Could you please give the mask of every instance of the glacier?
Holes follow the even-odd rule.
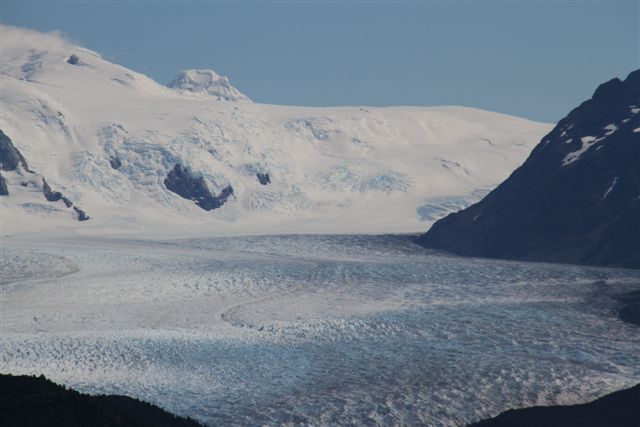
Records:
[[[29,164],[1,171],[10,195],[0,197],[0,373],[37,374],[88,393],[117,393],[139,398],[211,425],[403,425],[458,426],[516,407],[583,402],[640,381],[640,331],[618,319],[619,295],[637,289],[640,271],[463,258],[420,248],[409,233],[422,232],[440,217],[477,201],[518,167],[551,125],[482,110],[460,107],[310,107],[270,105],[254,101],[213,70],[184,70],[167,87],[142,74],[113,63],[57,33],[45,33],[1,25],[0,129]],[[181,185],[196,188],[198,195],[225,198],[202,209]],[[90,219],[78,222],[64,199],[85,210]],[[166,186],[170,174],[187,181]],[[54,197],[44,199],[44,180]]]
[[[3,267],[0,371],[16,374],[40,374],[84,392],[124,394],[146,400],[178,414],[190,416],[211,425],[404,425],[456,426],[494,415],[511,407],[584,402],[640,381],[640,330],[618,319],[619,295],[638,288],[640,271],[455,257],[417,247],[408,235],[280,235],[159,240],[103,237],[5,237],[1,246]]]

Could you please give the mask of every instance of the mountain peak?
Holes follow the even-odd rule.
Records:
[[[223,100],[232,101],[249,101],[250,99],[231,85],[227,77],[218,75],[215,71],[208,69],[201,70],[193,69],[181,71],[167,86],[182,92],[188,92],[213,96]]]

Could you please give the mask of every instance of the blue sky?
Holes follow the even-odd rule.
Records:
[[[372,2],[150,2],[96,1],[38,2],[2,0],[2,23],[46,31],[60,30],[75,42],[101,53],[104,57],[166,83],[183,68],[210,68],[228,77],[234,85],[257,102],[298,105],[465,105],[546,121],[557,121],[591,94],[598,84],[616,76],[623,78],[634,69],[640,68],[640,3],[636,1],[583,2],[578,1]]]

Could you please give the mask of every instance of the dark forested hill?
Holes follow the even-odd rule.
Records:
[[[126,396],[91,396],[59,386],[43,377],[0,375],[0,425],[7,427],[57,426],[74,427],[94,426],[99,427],[117,427],[121,426],[138,427],[166,426],[171,427],[196,427],[201,425],[192,420],[178,417],[150,404]]]
[[[640,423],[640,384],[631,388],[610,394],[592,402],[580,405],[564,406],[536,407],[507,411],[492,419],[485,420],[468,427],[637,427]]]

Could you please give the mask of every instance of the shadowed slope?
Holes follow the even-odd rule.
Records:
[[[129,426],[133,427],[156,426],[195,427],[201,425],[192,420],[178,417],[148,403],[125,396],[91,396],[68,389],[51,382],[43,376],[39,377],[0,375],[0,418],[4,427],[55,426],[77,427],[84,426]]]

